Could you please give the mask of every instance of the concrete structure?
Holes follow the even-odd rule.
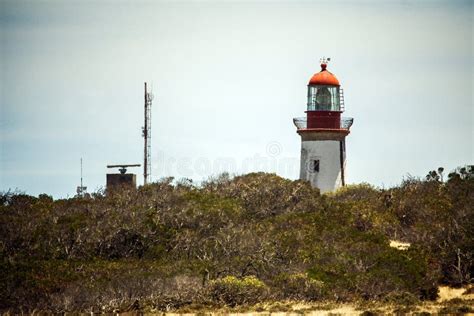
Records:
[[[294,123],[297,128],[297,132],[301,137],[301,148],[300,179],[309,181],[313,187],[319,188],[322,193],[332,191],[345,185],[346,156],[345,139],[353,122],[353,118],[340,118],[344,110],[344,101],[342,89],[336,77],[327,70],[327,61],[323,59],[321,65],[321,71],[313,76],[308,85],[308,97],[306,117],[302,118],[294,118]]]
[[[136,188],[136,175],[134,174],[124,174],[119,173],[115,174],[107,174],[106,177],[106,184],[107,190],[123,188]]]

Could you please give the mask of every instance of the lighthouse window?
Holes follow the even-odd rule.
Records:
[[[309,86],[308,89],[308,103],[307,103],[309,111],[340,111],[340,104],[339,87],[329,86]]]
[[[317,93],[316,94],[316,104],[318,109],[323,110],[331,110],[331,94],[328,88],[324,87],[320,89],[319,88]]]
[[[320,160],[313,160],[313,171],[315,172],[319,172],[320,170]]]

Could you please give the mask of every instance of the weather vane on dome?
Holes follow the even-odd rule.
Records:
[[[326,64],[332,59],[330,58],[329,58],[324,57],[320,58],[320,64]]]
[[[328,58],[324,57],[322,58],[320,58],[319,61],[320,64],[326,64],[331,61],[331,59],[329,56]]]

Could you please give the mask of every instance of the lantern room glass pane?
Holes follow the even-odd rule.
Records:
[[[339,87],[331,86],[308,86],[308,96],[307,111],[340,111],[340,100]]]

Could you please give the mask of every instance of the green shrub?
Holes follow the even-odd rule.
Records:
[[[233,307],[233,306],[245,304],[254,304],[262,300],[265,296],[267,292],[267,286],[257,278],[253,276],[244,277],[243,279],[239,279],[234,276],[228,276],[223,278],[211,281],[208,289],[211,300],[216,303],[225,304]]]

